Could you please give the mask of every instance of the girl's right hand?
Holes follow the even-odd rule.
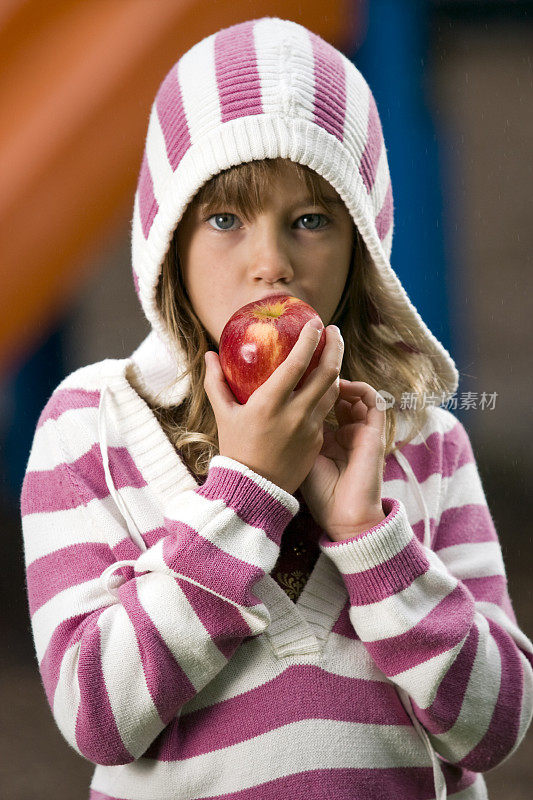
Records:
[[[326,328],[326,343],[318,365],[309,375],[301,389],[294,390],[305,372],[320,339],[321,332],[308,323],[302,329],[298,339],[287,357],[243,405],[237,402],[223,374],[218,354],[210,350],[206,355],[206,372],[204,387],[214,412],[218,428],[219,454],[238,461],[292,494],[298,489],[310,471],[323,446],[323,425],[325,418],[339,396],[339,378],[344,350],[344,343],[339,330],[331,325]]]

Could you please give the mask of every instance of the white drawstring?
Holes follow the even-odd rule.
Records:
[[[431,759],[433,770],[433,776],[435,792],[435,800],[446,800],[447,792],[445,780],[436,754],[426,731],[421,724],[414,713],[409,695],[402,687],[396,686],[398,695],[418,734],[422,740]],[[409,462],[403,453],[397,450],[393,450],[394,455],[400,465],[404,470],[416,494],[424,518],[424,536],[423,545],[429,549],[431,545],[431,533],[429,512],[422,492]]]
[[[136,560],[123,560],[114,562],[107,567],[101,574],[99,579],[108,593],[118,598],[118,589],[121,584],[115,587],[112,587],[110,582],[113,574],[116,570],[124,566],[130,566],[134,567],[136,563]]]
[[[124,500],[115,486],[110,472],[107,448],[107,433],[105,415],[105,397],[109,387],[105,385],[101,393],[98,412],[98,425],[99,443],[106,483],[110,493],[113,498],[125,521],[131,538],[142,552],[148,549],[130,513]],[[115,571],[124,566],[131,566],[135,568],[138,560],[121,560],[110,564],[102,573],[99,580],[107,591],[115,597],[118,597],[118,589],[121,584],[111,587],[111,580]],[[172,575],[195,585],[237,608],[242,615],[243,610],[240,604],[220,594],[188,576],[172,571]],[[261,620],[261,627],[257,629],[257,633],[264,628],[264,624]],[[250,615],[253,620],[254,616],[251,611]],[[250,626],[255,634],[256,629]]]
[[[435,800],[446,800],[447,796],[447,791],[446,784],[438,758],[430,741],[427,733],[415,715],[412,706],[409,696],[405,690],[397,686],[396,689],[403,706],[411,719],[416,731],[422,740],[431,759],[433,771],[433,776],[435,792]]]
[[[413,487],[418,499],[424,522],[424,534],[423,545],[429,549],[431,546],[431,539],[430,518],[426,503],[418,482],[410,464],[404,454],[397,450],[394,450],[393,452],[400,465],[406,473]]]

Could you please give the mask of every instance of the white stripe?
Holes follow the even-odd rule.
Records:
[[[433,703],[440,684],[461,650],[467,637],[452,648],[406,670],[394,675],[394,683],[398,685],[414,698],[418,706],[424,709],[428,707]]]
[[[134,196],[134,205],[132,217],[131,232],[132,254],[132,264],[137,275],[140,281],[140,272],[146,272],[150,268],[146,263],[148,260],[145,255],[146,242],[144,238],[140,213],[140,204],[139,189],[137,189]],[[133,282],[133,273],[132,275],[132,284]]]
[[[478,601],[475,606],[481,614],[495,622],[503,628],[514,640],[519,647],[526,652],[533,654],[533,644],[527,637],[507,615],[501,607],[493,603],[485,601]]]
[[[176,769],[176,763],[142,759],[130,765],[116,766],[111,769],[97,767],[92,782],[92,789],[130,800],[138,797],[141,785],[143,800],[161,800],[161,786],[166,797],[192,798],[230,793],[257,786],[262,783],[302,772],[324,769],[430,767],[431,763],[425,747],[412,726],[400,725],[376,725],[335,721],[316,718],[284,725],[258,736],[187,759],[186,770]]]
[[[149,170],[152,177],[153,190],[155,198],[159,206],[162,204],[163,194],[173,174],[172,168],[167,156],[167,151],[164,136],[161,128],[155,102],[151,110],[146,142],[146,152]]]
[[[407,515],[411,525],[413,525],[423,520],[419,503],[413,489],[411,482],[406,479],[399,478],[390,480],[383,481],[382,493],[382,497],[391,497],[402,501],[406,509]],[[435,518],[437,512],[436,510],[438,502],[441,479],[440,473],[433,473],[424,481],[419,483],[421,489],[425,499],[431,517]]]
[[[36,431],[27,467],[27,471],[50,471],[65,461],[60,445],[60,434],[68,429],[76,431],[76,436],[69,436],[68,441],[71,461],[75,461],[89,451],[95,443],[94,430],[96,424],[98,408],[94,407],[87,407],[83,408],[73,408],[65,411],[57,418],[48,418]]]
[[[146,749],[147,743],[151,743],[164,727],[148,689],[135,631],[125,609],[120,605],[115,605],[103,612],[98,619],[101,643],[100,650],[101,666],[107,694],[120,737],[127,750],[137,759]]]
[[[496,540],[487,542],[472,542],[450,546],[438,550],[438,556],[450,572],[460,580],[471,578],[488,577],[505,574],[503,560],[500,545]]]
[[[388,165],[386,149],[382,147],[374,180],[374,184],[371,190],[370,195],[376,216],[380,213],[383,206],[390,181],[390,175]]]
[[[88,614],[100,608],[107,608],[115,599],[103,589],[98,579],[93,579],[82,584],[71,587],[57,594],[39,608],[32,617],[32,625],[37,659],[40,664],[50,642],[52,636],[57,627],[67,619],[83,614]]]
[[[92,517],[95,524],[87,525],[87,510],[85,506],[47,513],[37,513],[24,516],[23,534],[26,568],[36,560],[63,548],[86,543],[93,544],[109,544],[107,533],[111,522],[110,518],[111,504],[115,510],[113,514],[118,522],[119,513],[114,503],[108,497],[104,500],[96,500],[90,504],[92,511]]]
[[[206,687],[182,707],[181,714],[185,715],[202,708],[243,695],[264,685],[265,679],[265,657],[268,647],[262,638],[252,638],[242,643],[231,657],[231,675],[225,671],[214,677]],[[298,655],[298,664],[309,664],[321,670],[326,659],[328,673],[352,679],[371,681],[382,685],[391,683],[378,668],[363,643],[332,632],[326,642],[324,655],[315,653]],[[268,650],[268,681],[275,680],[285,672],[287,665],[284,660],[272,656]]]
[[[379,601],[362,606],[351,606],[349,613],[354,628],[364,642],[374,642],[403,634],[412,629],[429,614],[455,589],[457,582],[454,578],[443,571],[432,551],[424,549],[432,568],[417,578],[407,587],[396,594]]]
[[[184,110],[186,117],[192,145],[203,135],[216,126],[221,125],[221,112],[216,78],[214,49],[215,35],[211,35],[197,44],[186,53],[182,57],[178,63],[178,73]],[[203,87],[200,93],[198,86]]]
[[[392,245],[393,231],[394,225],[392,224],[388,232],[385,236],[382,241],[382,245],[383,249],[387,255],[388,258],[390,258],[391,248],[392,250]],[[393,222],[394,224],[394,219]]]
[[[487,622],[481,615],[477,615],[474,622],[477,626],[480,634],[475,658],[458,718],[450,730],[442,734],[429,736],[439,753],[453,762],[462,760],[481,740],[488,729],[496,706],[501,680],[501,659],[498,646],[490,634]]]
[[[460,507],[473,504],[487,505],[485,494],[480,480],[475,462],[469,462],[460,467],[450,476],[446,477],[442,476],[442,490],[441,513],[450,508]]]
[[[191,527],[219,549],[239,560],[263,569],[266,561],[274,565],[279,553],[279,546],[266,535],[263,530],[245,523],[231,508],[227,507],[223,499],[217,500],[209,499],[192,490],[188,490],[179,495],[166,510],[167,514],[172,513],[171,518]]]
[[[288,115],[293,115],[295,106],[299,119],[314,120],[314,64],[312,45],[308,32],[302,27],[270,18],[264,18],[256,23],[253,30],[258,72],[260,78],[262,106],[265,114],[279,114],[281,110]],[[297,60],[297,71],[289,66]],[[280,32],[286,42],[280,45]],[[286,38],[290,27],[290,40]]]
[[[170,576],[150,574],[141,577],[137,582],[137,593],[139,601],[177,662],[198,692],[226,665],[227,660],[215,643],[190,604],[177,581]]]
[[[369,105],[370,98],[369,89],[360,72],[353,69],[353,65],[343,55],[346,79],[346,110],[343,136],[358,168],[359,168],[364,151],[367,137]]]
[[[61,663],[59,677],[53,701],[53,715],[60,731],[72,747],[81,755],[76,740],[76,725],[80,703],[80,692],[77,672],[80,649],[80,643],[78,642],[66,650]]]

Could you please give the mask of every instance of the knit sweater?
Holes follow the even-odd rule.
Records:
[[[504,761],[518,747],[532,716],[533,647],[518,627],[509,598],[500,547],[465,428],[447,409],[432,407],[426,427],[398,453],[387,456],[383,484],[384,521],[362,535],[337,544],[322,530],[318,540],[320,555],[295,603],[272,577],[285,532],[301,507],[297,498],[237,461],[218,455],[211,460],[206,480],[200,487],[175,451],[139,391],[132,359],[103,361],[72,373],[56,388],[39,418],[23,486],[21,505],[30,614],[39,669],[53,716],[67,743],[96,766],[90,790],[91,800],[187,800],[292,798],[352,800],[449,797],[471,800],[487,796],[481,773]],[[406,432],[399,419],[398,439]]]

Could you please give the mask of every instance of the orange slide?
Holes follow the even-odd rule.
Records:
[[[356,26],[352,0],[305,0],[124,0],[46,0],[5,0],[0,6],[0,50],[3,65],[0,71],[0,228],[2,283],[2,313],[0,317],[0,376],[15,370],[47,334],[82,284],[93,244],[130,215],[151,103],[161,80],[175,60],[196,41],[218,29],[252,17],[279,16],[303,23],[343,50],[348,50],[355,35]]]

